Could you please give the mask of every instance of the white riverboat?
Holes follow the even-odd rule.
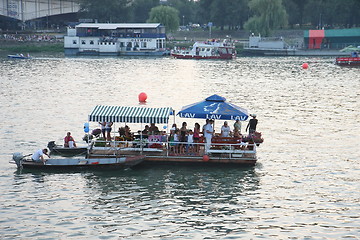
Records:
[[[169,53],[166,49],[166,40],[165,27],[158,23],[85,23],[77,24],[74,28],[68,27],[67,34],[64,38],[64,47],[65,55],[102,55],[125,56],[158,56],[169,55]]]
[[[174,48],[171,52],[171,56],[180,59],[232,59],[236,57],[236,51],[235,47],[232,42],[226,39],[222,40],[217,40],[213,39],[208,41],[200,42],[195,42],[190,49]]]

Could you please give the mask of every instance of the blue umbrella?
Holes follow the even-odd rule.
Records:
[[[215,94],[207,98],[203,101],[199,102],[189,105],[183,107],[181,111],[176,114],[183,118],[199,118],[203,119],[224,120],[239,120],[243,121],[247,120],[248,116],[247,110],[230,103],[226,102],[225,98]]]

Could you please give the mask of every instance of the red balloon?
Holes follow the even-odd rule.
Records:
[[[147,98],[147,94],[143,92],[139,94],[138,99],[139,97],[139,102],[145,102]]]
[[[207,155],[203,155],[203,161],[205,162],[209,161],[209,156]]]
[[[308,64],[307,63],[303,63],[302,66],[303,69],[308,69]]]

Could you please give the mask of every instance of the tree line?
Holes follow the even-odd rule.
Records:
[[[221,30],[227,29],[232,30],[244,29],[255,33],[259,33],[265,36],[270,36],[273,30],[284,29],[299,29],[348,28],[360,26],[360,19],[357,12],[360,8],[360,0],[166,0],[79,0],[81,7],[80,17],[96,19],[100,22],[124,23],[159,22],[165,25],[168,31],[176,31],[180,25],[198,24],[202,26],[207,26],[211,25]]]

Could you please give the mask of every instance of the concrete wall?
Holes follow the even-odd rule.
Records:
[[[48,16],[70,13],[78,12],[80,8],[79,4],[74,0],[0,0],[0,15],[1,15],[17,19],[25,22],[26,21]]]

